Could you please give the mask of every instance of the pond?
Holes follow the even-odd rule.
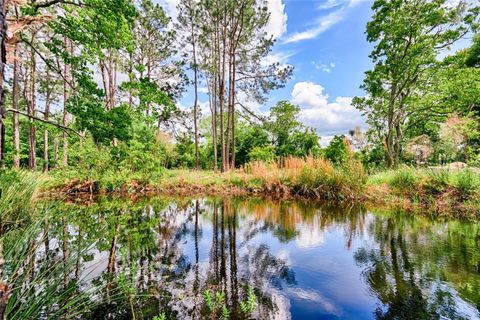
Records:
[[[136,201],[121,199],[105,199],[85,204],[62,204],[55,207],[57,219],[48,222],[46,250],[49,255],[59,256],[80,247],[80,243],[89,244],[88,249],[79,254],[75,273],[67,276],[83,278],[84,287],[117,278],[117,286],[127,287],[133,299],[115,300],[108,293],[111,283],[97,295],[100,303],[89,317],[99,319],[132,319],[132,307],[137,319],[151,319],[156,315],[164,314],[166,319],[221,319],[221,311],[211,312],[205,297],[207,290],[213,296],[220,295],[231,319],[471,319],[480,318],[480,227],[477,223],[456,221],[441,222],[391,211],[371,210],[353,206],[331,207],[308,202],[274,201],[234,198],[215,199],[211,198],[188,199],[155,198]],[[239,306],[247,300],[249,290],[253,291],[256,302],[256,309],[248,315]]]

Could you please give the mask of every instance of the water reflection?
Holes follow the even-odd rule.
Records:
[[[392,212],[371,212],[355,207],[321,207],[313,203],[280,202],[251,199],[157,199],[138,201],[104,199],[88,205],[64,204],[58,206],[53,217],[45,222],[43,259],[64,259],[73,252],[78,252],[74,272],[64,275],[65,286],[74,279],[86,279],[79,289],[93,285],[104,286],[99,296],[93,297],[97,305],[87,319],[131,319],[134,312],[136,319],[149,319],[164,312],[168,319],[211,319],[212,315],[202,298],[205,291],[224,292],[231,319],[247,318],[238,305],[246,298],[248,286],[253,287],[259,306],[250,317],[254,319],[394,319],[479,318],[480,305],[480,228],[477,224],[456,222],[434,223],[425,218],[411,217]],[[81,251],[85,244],[91,245],[87,251]]]

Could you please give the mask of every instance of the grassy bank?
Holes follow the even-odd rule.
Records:
[[[347,202],[366,202],[397,207],[404,209],[451,216],[476,217],[480,215],[480,174],[471,170],[452,171],[441,169],[430,169],[403,167],[370,175],[365,173],[361,164],[352,158],[345,163],[335,165],[325,159],[305,158],[288,158],[280,162],[253,162],[232,172],[224,173],[216,173],[209,171],[181,170],[169,170],[163,169],[153,172],[120,172],[105,170],[101,171],[89,170],[87,176],[78,171],[65,169],[54,171],[49,175],[43,188],[46,194],[70,195],[119,193],[124,194],[154,194],[159,193],[185,195],[209,194],[214,195],[256,195],[279,198],[288,198],[299,197],[312,199]]]

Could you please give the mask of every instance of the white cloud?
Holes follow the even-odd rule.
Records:
[[[270,14],[270,19],[267,25],[266,24],[266,29],[267,33],[277,39],[283,35],[287,30],[287,21],[288,17],[285,11],[285,4],[280,0],[267,0],[267,7]]]
[[[365,127],[365,122],[360,112],[351,103],[353,98],[349,97],[337,97],[333,102],[329,102],[329,97],[325,92],[322,85],[311,82],[297,82],[294,86],[292,92],[292,97],[291,102],[300,106],[301,110],[300,118],[304,123],[317,129],[318,134],[334,132],[345,133],[356,126],[360,126]]]
[[[314,26],[304,31],[294,33],[289,36],[283,43],[285,44],[297,42],[316,38],[323,33],[339,22],[344,19],[349,10],[357,5],[361,0],[332,1],[328,0],[327,2],[322,5],[320,5],[318,9],[322,10],[334,8],[338,8],[336,10],[327,14],[316,19]]]
[[[340,0],[328,0],[319,4],[318,9],[323,10],[330,9],[338,6],[342,4],[343,4],[344,1]]]
[[[317,70],[319,70],[323,71],[327,73],[329,73],[335,68],[336,64],[333,62],[331,62],[327,64],[317,62],[313,61],[312,62],[312,63]]]
[[[339,10],[329,14],[326,16],[321,17],[317,19],[316,26],[301,32],[298,32],[291,35],[284,41],[285,44],[290,43],[297,42],[305,40],[314,39],[334,25],[343,19],[343,10]]]
[[[278,63],[283,66],[284,65],[288,64],[288,60],[291,56],[295,55],[295,52],[289,51],[280,51],[276,52],[272,52],[268,54],[265,58],[261,60],[262,65],[266,66],[270,65],[274,63]]]

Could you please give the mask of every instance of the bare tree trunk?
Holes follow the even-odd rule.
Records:
[[[31,77],[29,105],[29,114],[30,118],[29,123],[29,168],[32,170],[36,170],[37,166],[36,159],[36,127],[34,123],[33,117],[35,116],[36,94],[36,53],[32,48],[31,53]]]
[[[225,168],[227,172],[229,170],[230,156],[230,152],[231,130],[231,97],[232,99],[231,90],[232,85],[231,81],[232,67],[231,59],[231,55],[229,53],[228,70],[228,85],[229,83],[228,92],[227,122],[225,147],[226,151],[226,157],[225,161],[226,163]]]
[[[235,98],[236,94],[235,89],[235,83],[236,79],[235,75],[236,63],[235,51],[233,51],[232,54],[233,55],[232,62],[231,86],[230,91],[230,95],[232,96],[231,103],[231,111],[232,115],[231,119],[232,123],[231,125],[232,135],[232,147],[231,164],[230,166],[233,171],[235,168],[235,164],[236,142],[236,128],[235,105]]]
[[[48,172],[49,168],[49,154],[48,150],[49,146],[49,135],[47,127],[46,127],[44,131],[44,161],[43,170],[44,172]],[[46,98],[45,101],[44,120],[48,121],[49,119],[50,105],[50,88],[47,88]],[[48,85],[49,87],[48,82],[50,79],[48,71],[47,72],[47,87]]]
[[[64,91],[63,122],[63,126],[68,127],[68,114],[66,106],[68,101],[70,97],[70,90],[68,82],[71,80],[71,69],[69,64],[65,63],[64,68],[64,75],[65,79],[64,84]],[[64,130],[63,137],[63,165],[68,166],[68,135]],[[72,54],[71,45],[70,41],[66,37],[64,42],[66,49],[69,54]]]
[[[226,171],[226,163],[225,161],[226,157],[225,138],[225,125],[224,121],[225,117],[224,115],[225,93],[225,55],[226,57],[225,51],[225,47],[223,47],[223,54],[219,56],[219,60],[220,64],[219,69],[219,94],[220,116],[220,128],[221,134],[220,132],[221,140],[221,152],[222,162],[221,171],[224,172]]]
[[[130,52],[129,55],[129,59],[128,70],[129,74],[130,81],[132,80],[130,77],[132,77],[133,69],[133,52]],[[129,102],[129,106],[132,111],[133,109],[133,95],[132,90],[130,87],[128,90],[129,94],[128,98]]]
[[[196,169],[199,170],[199,146],[198,123],[198,71],[196,57],[196,49],[194,32],[193,25],[193,20],[192,23],[192,33],[191,31],[192,39],[193,58],[194,80],[194,123],[195,145],[195,161]]]
[[[58,163],[58,154],[59,144],[59,140],[58,138],[54,138],[54,145],[53,150],[54,154],[53,155],[53,163],[54,167],[57,167]]]
[[[18,44],[15,44],[14,53],[13,79],[12,97],[12,101],[13,109],[17,111],[19,110],[19,63],[17,54],[18,50]],[[14,152],[13,167],[18,169],[20,166],[20,142],[19,119],[19,115],[16,111],[13,114],[13,136]]]
[[[115,72],[115,62],[114,53],[110,51],[109,67],[109,71],[108,75],[109,79],[109,83],[110,109],[114,108],[115,104],[115,80],[114,76]]]
[[[211,95],[210,100],[211,98],[212,110],[212,129],[213,141],[214,161],[213,168],[214,172],[218,172],[218,142],[217,119],[217,81],[216,76],[213,76],[212,79],[213,83],[212,84]]]

